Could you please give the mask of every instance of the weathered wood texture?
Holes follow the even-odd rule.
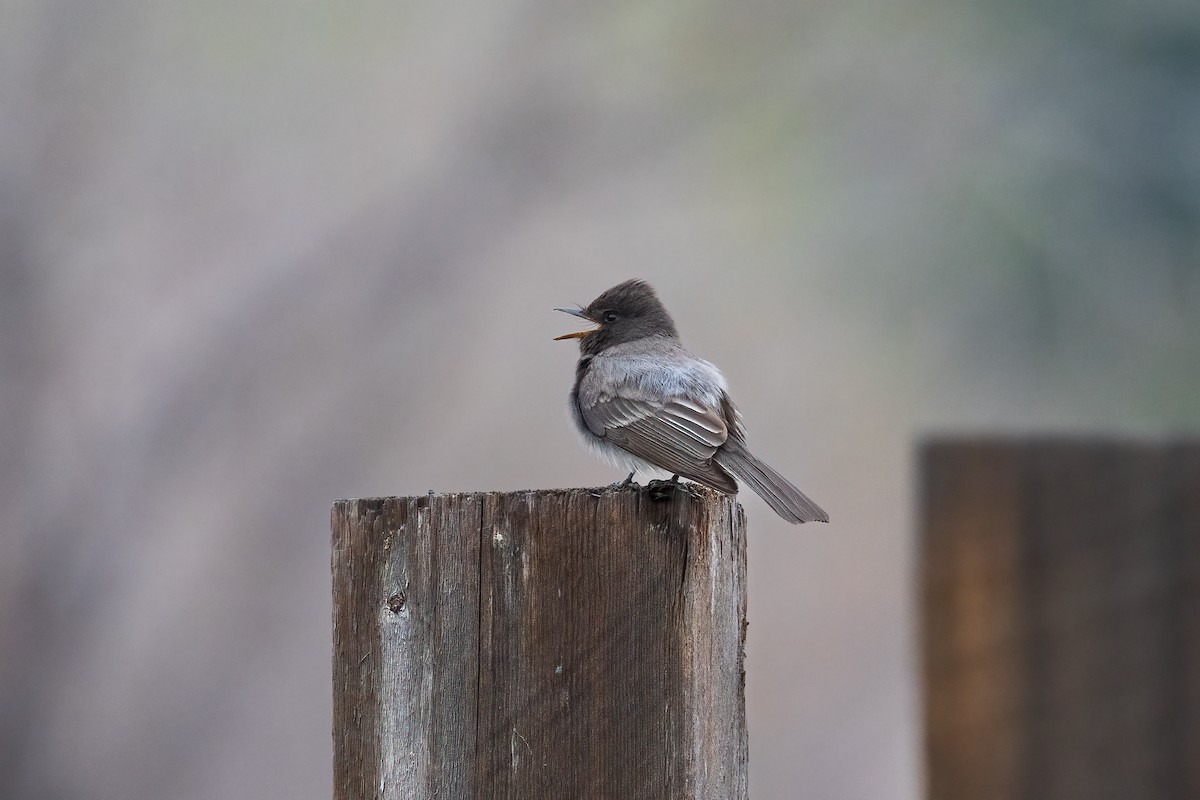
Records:
[[[935,442],[923,451],[923,643],[929,798],[933,800],[1179,800],[1200,798],[1200,446],[1059,440],[1011,442]]]
[[[733,499],[702,489],[677,490],[665,501],[653,501],[644,489],[634,487],[345,500],[333,507],[334,800],[490,798],[576,800],[619,798],[742,800],[747,797],[747,752],[742,669],[745,628],[745,533],[743,512]]]

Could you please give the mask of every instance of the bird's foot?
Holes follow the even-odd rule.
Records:
[[[624,480],[618,481],[610,485],[612,488],[622,488],[630,486],[635,486],[639,485],[634,480],[635,472],[631,472]]]
[[[679,485],[679,475],[674,475],[670,480],[653,480],[648,482],[647,486],[648,494],[651,500],[655,502],[663,502],[671,499],[675,491]]]

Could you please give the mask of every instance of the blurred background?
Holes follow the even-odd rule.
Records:
[[[1200,407],[1200,5],[1182,0],[736,3],[173,3],[4,0],[0,7],[0,796],[7,798],[328,798],[331,778],[329,507],[336,497],[603,484],[621,477],[580,448],[564,412],[577,351],[550,338],[573,328],[550,307],[581,302],[629,276],[651,280],[674,315],[687,345],[725,370],[757,451],[831,511],[833,524],[792,529],[750,495],[750,628],[747,676],[753,796],[917,800],[923,791],[914,580],[914,444],[926,431],[1074,431],[1153,435],[1198,427]]]

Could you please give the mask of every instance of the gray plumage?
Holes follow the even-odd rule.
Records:
[[[584,309],[559,309],[598,323],[595,329],[557,338],[580,338],[581,355],[571,396],[571,411],[581,435],[600,454],[635,469],[646,465],[662,469],[726,493],[736,493],[739,479],[764,499],[782,518],[794,523],[828,520],[828,515],[802,492],[748,450],[740,415],[729,397],[724,378],[715,366],[684,349],[669,315],[649,285],[635,279],[609,289]]]

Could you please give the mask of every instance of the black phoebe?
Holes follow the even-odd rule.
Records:
[[[804,494],[747,449],[741,416],[727,393],[726,382],[717,368],[683,348],[673,321],[651,287],[641,280],[630,280],[610,288],[583,309],[557,309],[593,322],[597,327],[555,338],[580,340],[580,357],[570,398],[571,413],[582,436],[601,455],[632,470],[652,466],[727,493],[738,492],[737,478],[747,484],[783,518],[791,523],[828,522],[828,515]]]

